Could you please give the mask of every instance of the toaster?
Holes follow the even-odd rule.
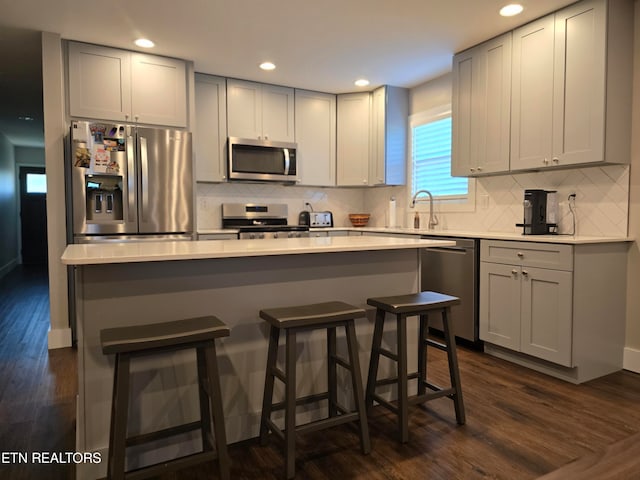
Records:
[[[312,228],[316,227],[321,228],[333,227],[333,217],[332,212],[328,211],[317,212],[303,211],[299,215],[299,225],[303,225]]]

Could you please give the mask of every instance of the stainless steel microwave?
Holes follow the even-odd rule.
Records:
[[[239,138],[235,137],[229,137],[228,144],[228,171],[230,180],[265,181],[295,183],[298,179],[298,169],[296,153],[297,144],[293,143]]]

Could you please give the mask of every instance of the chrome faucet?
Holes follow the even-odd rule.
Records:
[[[414,208],[417,201],[417,196],[423,193],[429,196],[429,214],[428,229],[430,230],[434,228],[438,223],[437,217],[434,213],[433,201],[433,197],[431,193],[427,190],[419,190],[413,195],[410,206],[412,208]]]

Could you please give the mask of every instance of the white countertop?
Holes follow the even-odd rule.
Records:
[[[549,235],[524,235],[520,233],[481,232],[475,231],[445,230],[438,230],[418,229],[402,227],[335,227],[337,228],[317,229],[312,229],[315,231],[347,230],[354,231],[409,234],[413,235],[447,237],[509,240],[549,243],[576,244],[604,243],[627,242],[634,241],[633,237],[593,236]]]
[[[106,264],[224,258],[303,254],[376,250],[390,250],[445,246],[453,246],[452,242],[436,240],[424,240],[416,238],[397,238],[366,236],[346,236],[344,237],[325,237],[249,240],[220,240],[198,241],[120,242],[96,244],[76,244],[67,246],[61,258],[63,264],[74,265]]]

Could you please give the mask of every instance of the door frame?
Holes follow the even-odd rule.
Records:
[[[17,235],[18,257],[18,264],[23,265],[22,250],[22,236],[21,207],[21,193],[20,170],[23,168],[35,168],[44,170],[45,176],[47,173],[46,168],[44,164],[39,164],[31,162],[25,163],[19,162],[21,163],[16,162],[15,175],[16,208],[16,223]]]

